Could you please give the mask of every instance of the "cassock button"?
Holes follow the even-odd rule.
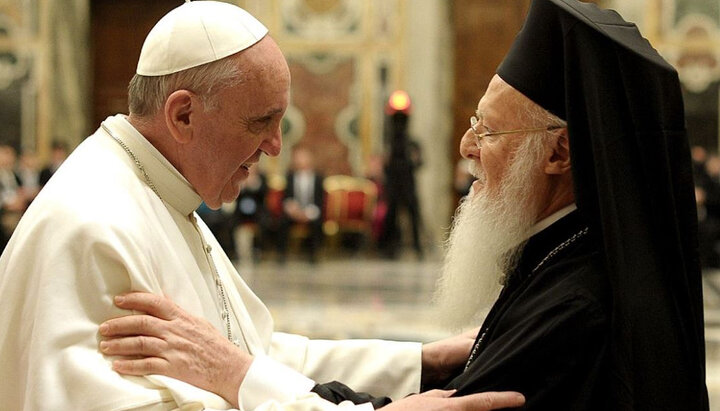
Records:
[[[212,247],[209,245],[207,245],[206,248],[206,252],[209,253],[212,251]]]
[[[221,314],[223,319],[224,320],[228,318],[228,313],[227,311],[223,311]]]

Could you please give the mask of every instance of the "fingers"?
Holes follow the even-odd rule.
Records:
[[[117,338],[100,342],[100,349],[103,354],[111,356],[132,356],[155,357],[161,357],[164,352],[168,349],[168,342],[157,338],[142,336],[133,337]]]
[[[457,390],[445,390],[435,389],[419,394],[422,396],[440,398],[447,398],[453,395],[456,391]]]
[[[455,390],[449,391],[433,390],[422,394],[409,396],[399,401],[394,402],[387,406],[388,410],[398,411],[439,410],[464,411],[488,411],[522,406],[525,402],[525,398],[520,393],[514,392],[487,392],[458,397],[446,398],[450,395],[454,394]]]
[[[523,395],[517,392],[487,392],[483,393],[475,394],[455,398],[461,401],[461,410],[479,410],[486,411],[505,408],[512,408],[521,406],[525,403],[525,399]]]
[[[169,363],[163,359],[155,357],[149,357],[149,358],[130,360],[114,360],[112,369],[121,374],[141,376],[143,375],[156,374],[168,375],[169,367]]]
[[[128,315],[130,316],[121,317],[109,320],[101,324],[99,331],[102,336],[107,337],[113,337],[139,335],[145,335],[158,337],[163,334],[163,329],[164,321],[148,315]]]
[[[116,306],[123,309],[130,310],[141,311],[162,319],[171,320],[177,317],[178,313],[177,307],[172,300],[166,297],[150,293],[142,292],[133,292],[116,296],[114,300]]]

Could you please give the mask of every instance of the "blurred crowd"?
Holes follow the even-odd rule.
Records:
[[[0,144],[0,251],[5,248],[8,240],[23,213],[62,163],[68,156],[68,146],[62,142],[58,141],[52,143],[52,148],[50,158],[47,164],[41,164],[34,152],[30,151],[24,151],[19,156],[16,149],[11,145]]]
[[[700,146],[693,146],[691,150],[693,163],[693,169],[698,215],[698,229],[701,263],[704,268],[720,268],[720,156],[716,153],[708,153],[706,149]]]
[[[198,212],[231,258],[247,262],[256,262],[269,252],[274,253],[273,260],[284,263],[289,255],[315,263],[321,250],[329,248],[341,253],[355,253],[359,251],[374,253],[381,257],[396,258],[407,237],[418,258],[423,256],[420,244],[419,210],[414,185],[407,182],[412,173],[397,178],[397,164],[391,168],[389,158],[381,155],[372,156],[367,160],[364,174],[360,176],[338,175],[325,176],[316,167],[312,151],[308,147],[297,146],[293,148],[289,170],[285,175],[267,175],[256,165],[252,167],[236,201],[225,205],[219,210],[212,210],[203,204]],[[404,190],[392,189],[404,185]],[[409,184],[413,190],[406,189]]]

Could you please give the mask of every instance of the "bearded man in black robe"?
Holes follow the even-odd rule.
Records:
[[[676,71],[654,50],[633,25],[623,20],[617,13],[573,0],[534,0],[524,26],[490,84],[461,143],[461,153],[475,164],[473,195],[462,204],[455,221],[438,298],[444,318],[462,324],[478,315],[493,300],[464,369],[450,378],[446,387],[458,389],[458,394],[511,387],[527,396],[526,409],[708,410],[705,382],[702,300],[691,167],[680,87]]]

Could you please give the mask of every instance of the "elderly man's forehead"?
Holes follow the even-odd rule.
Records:
[[[477,110],[480,117],[493,117],[511,122],[524,111],[522,109],[536,104],[514,88],[496,74],[491,81],[485,93],[479,102]]]
[[[536,104],[529,99],[510,85],[497,75],[495,75],[488,86],[488,87],[483,98],[486,99],[488,103],[500,103],[506,105],[515,105]]]

